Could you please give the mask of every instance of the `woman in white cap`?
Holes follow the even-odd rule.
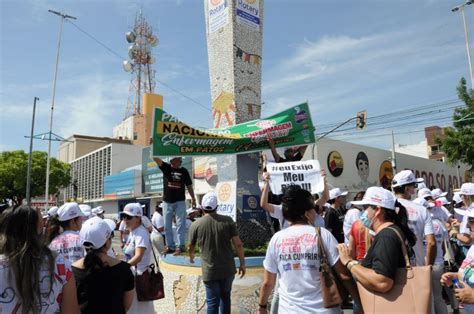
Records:
[[[463,252],[466,255],[471,246],[471,243],[474,239],[471,235],[468,218],[465,213],[467,211],[472,210],[472,206],[474,203],[474,183],[463,183],[459,192],[462,200],[464,207],[460,208],[455,208],[455,213],[463,217],[459,227],[459,232],[454,228],[451,230],[450,235],[458,240]]]
[[[338,245],[339,255],[339,259],[357,280],[361,284],[366,288],[373,291],[383,293],[390,291],[393,286],[396,273],[398,269],[406,266],[406,261],[402,252],[402,245],[405,245],[405,238],[409,245],[413,245],[416,240],[415,236],[408,226],[408,219],[407,214],[404,208],[400,207],[397,213],[396,208],[396,200],[393,194],[389,191],[381,187],[370,187],[367,190],[362,201],[353,201],[353,205],[363,205],[365,210],[360,219],[365,226],[376,233],[373,241],[364,259],[360,262],[351,258],[350,253],[346,245],[342,244]]]
[[[316,228],[312,225],[316,214],[313,196],[307,191],[295,186],[291,186],[285,192],[283,198],[283,214],[290,226],[274,234],[268,246],[265,259],[263,263],[264,269],[264,279],[260,290],[258,308],[258,313],[267,313],[268,298],[275,285],[277,274],[279,285],[278,290],[279,296],[278,313],[341,313],[341,307],[324,308],[320,284],[320,257],[323,253],[319,249],[319,240],[325,249],[325,253],[329,265],[334,271],[357,303],[359,303],[359,295],[352,279],[344,265],[340,262],[337,250],[337,242],[334,236],[324,228]]]
[[[9,208],[0,215],[0,313],[53,313],[76,314],[80,313],[77,301],[75,281],[72,273],[70,264],[65,261],[63,256],[53,254],[39,237],[42,228],[40,212],[26,206],[15,208]]]
[[[102,219],[106,218],[104,216],[105,210],[101,207],[103,206],[99,206],[97,207],[96,207],[91,210],[92,216],[97,216]]]
[[[76,261],[84,256],[84,251],[81,244],[79,234],[82,224],[82,220],[84,215],[77,203],[66,203],[58,209],[57,215],[51,219],[47,236],[47,241],[51,250],[61,255],[71,263]]]
[[[474,246],[471,246],[467,253],[465,258],[460,267],[458,273],[444,273],[441,279],[441,283],[446,286],[453,286],[455,295],[458,300],[464,304],[464,311],[469,314],[474,313]],[[457,212],[464,217],[463,222],[466,220],[470,231],[470,238],[474,240],[474,183],[464,183],[461,189],[461,194],[463,198],[463,202],[471,202],[469,207],[463,211],[456,209]]]
[[[132,304],[134,296],[134,278],[129,264],[107,255],[108,251],[112,245],[113,231],[107,222],[98,217],[94,217],[85,221],[80,232],[81,242],[87,252],[86,256],[72,264],[72,269],[76,279],[78,300],[82,313],[105,313],[116,314],[126,313],[130,308]]]
[[[142,225],[142,220],[141,220],[143,213],[141,205],[138,203],[130,203],[125,206],[121,215],[125,222],[126,228],[131,231],[123,250],[125,255],[125,259],[129,264],[133,266],[132,269],[136,275],[142,275],[151,263],[151,247],[150,234],[146,228]],[[135,293],[135,300],[130,313],[154,313],[153,302],[149,301],[138,301]]]

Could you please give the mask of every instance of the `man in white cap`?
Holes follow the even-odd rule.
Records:
[[[97,207],[96,207],[91,210],[92,216],[98,216],[99,218],[104,219],[104,215],[105,211],[102,207],[103,206],[99,206]]]
[[[472,242],[471,231],[469,226],[468,215],[465,214],[465,211],[474,211],[474,206],[472,206],[474,203],[474,183],[463,183],[459,192],[463,202],[464,206],[463,208],[456,208],[455,211],[458,214],[463,216],[463,217],[458,233],[453,229],[450,233],[451,235],[461,242],[463,252],[466,254]]]
[[[154,160],[158,165],[163,174],[163,213],[164,213],[167,253],[172,253],[178,255],[185,250],[186,228],[186,222],[185,186],[187,188],[192,200],[192,206],[195,207],[196,203],[191,177],[186,168],[181,167],[182,161],[182,157],[175,157],[171,158],[170,163],[165,162],[156,156]],[[174,215],[176,215],[176,220],[178,239],[177,243],[174,242],[173,235],[172,224]]]
[[[79,207],[83,213],[83,222],[90,218],[92,215],[92,209],[90,205],[86,204],[80,204]]]
[[[411,170],[403,170],[396,174],[392,180],[392,189],[400,204],[406,208],[410,227],[417,239],[415,246],[413,248],[415,255],[415,259],[416,266],[433,265],[436,255],[436,239],[435,239],[431,217],[426,208],[411,201],[411,199],[415,194],[417,184],[424,181],[420,178],[416,178]],[[423,239],[426,239],[426,257],[423,248]]]
[[[230,217],[217,214],[216,212],[218,205],[217,196],[215,192],[210,192],[203,196],[201,204],[205,215],[198,220],[192,223],[189,232],[189,246],[188,244],[190,262],[194,264],[194,257],[195,247],[198,246],[201,252],[201,259],[202,279],[206,288],[206,295],[207,309],[208,313],[218,313],[221,307],[220,313],[231,313],[231,290],[236,271],[232,243],[236,251],[240,261],[239,274],[243,277],[246,271],[243,244],[238,234],[236,224]]]
[[[334,188],[329,191],[329,198],[328,203],[332,205],[327,211],[325,217],[324,217],[326,229],[330,231],[339,243],[344,243],[344,235],[343,226],[344,220],[346,199],[347,191],[343,191],[339,188]]]

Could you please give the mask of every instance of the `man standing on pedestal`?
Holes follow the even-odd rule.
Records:
[[[181,167],[182,161],[181,157],[172,157],[169,164],[165,162],[156,156],[154,160],[158,165],[163,174],[163,214],[165,222],[165,230],[166,248],[165,253],[170,253],[174,252],[173,255],[178,255],[185,250],[186,222],[185,186],[187,188],[192,200],[192,206],[196,207],[196,202],[191,178],[187,169]],[[176,244],[173,239],[173,228],[172,230],[173,215],[176,215],[176,222],[178,243]]]

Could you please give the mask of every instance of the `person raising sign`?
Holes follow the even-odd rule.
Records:
[[[281,157],[278,153],[275,147],[275,144],[272,137],[268,136],[268,141],[271,151],[276,163],[290,162],[295,161],[301,161],[307,148],[307,145],[302,146],[298,147],[299,148],[295,150],[295,149],[291,147],[287,147],[284,152],[284,154],[285,158]]]

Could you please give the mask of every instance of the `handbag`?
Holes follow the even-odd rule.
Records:
[[[164,279],[162,274],[159,270],[155,270],[155,265],[151,264],[141,275],[136,275],[135,280],[136,292],[138,301],[150,301],[157,300],[161,299],[165,297],[164,290]],[[150,241],[150,247],[152,251],[156,265],[158,265],[158,262],[152,246],[151,239]]]
[[[325,308],[331,308],[339,306],[343,303],[343,293],[340,292],[343,288],[341,283],[338,280],[331,267],[328,262],[327,255],[322,242],[321,237],[320,227],[316,227],[317,238],[320,263],[320,284],[321,292],[323,299],[323,304]]]
[[[431,266],[412,267],[410,264],[405,243],[398,230],[391,228],[400,239],[406,266],[398,269],[395,277],[393,286],[391,290],[384,293],[372,291],[366,288],[357,281],[357,284],[364,313],[402,313],[425,314],[429,313],[431,304],[430,302],[431,294]]]

